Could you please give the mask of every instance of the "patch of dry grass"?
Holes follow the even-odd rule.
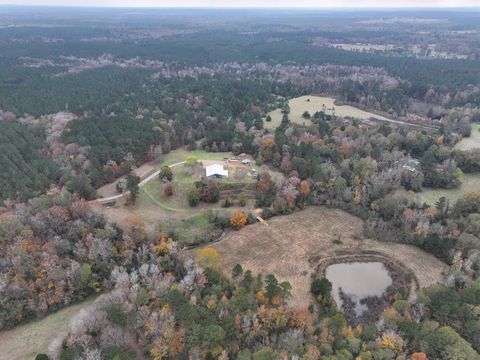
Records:
[[[387,121],[391,121],[391,120],[379,115],[358,109],[358,108],[348,105],[335,106],[335,99],[330,97],[325,97],[310,95],[294,98],[289,100],[290,112],[289,117],[292,122],[304,125],[309,125],[311,121],[302,117],[303,113],[307,110],[313,118],[314,113],[318,111],[324,111],[328,114],[332,114],[334,109],[335,115],[343,117],[349,117],[367,120],[371,118]],[[265,128],[274,129],[280,125],[283,115],[280,108],[269,113],[272,119],[270,122],[264,122]]]
[[[293,287],[291,305],[302,307],[308,305],[310,298],[310,274],[314,272],[318,264],[318,260],[338,255],[346,250],[360,253],[364,251],[377,251],[402,263],[415,274],[422,288],[443,280],[442,274],[445,264],[431,255],[413,246],[391,243],[386,243],[370,240],[354,240],[355,235],[362,232],[363,224],[362,220],[341,210],[317,207],[313,207],[287,216],[276,217],[270,220],[268,226],[258,223],[247,227],[237,232],[233,232],[217,243],[210,245],[218,250],[222,256],[223,266],[226,273],[230,274],[231,270],[237,263],[257,274],[264,274],[273,273],[282,281],[289,281]],[[196,250],[188,250],[186,256],[195,256]]]

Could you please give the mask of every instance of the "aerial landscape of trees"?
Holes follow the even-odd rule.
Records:
[[[480,117],[480,43],[469,31],[480,31],[472,13],[429,12],[411,20],[409,13],[332,14],[329,18],[319,13],[265,14],[231,13],[231,23],[207,21],[203,12],[169,13],[171,17],[119,12],[107,21],[104,13],[83,14],[68,27],[56,16],[41,12],[26,26],[24,17],[12,11],[0,16],[0,34],[0,328],[11,328],[91,297],[98,299],[75,318],[69,331],[46,348],[42,359],[208,359],[447,360],[475,360],[480,358],[480,191],[462,191],[466,176],[480,176],[480,151],[457,146],[467,139],[476,139]],[[254,273],[243,263],[227,269],[220,252],[211,245],[230,234],[246,233],[257,220],[274,236],[290,236],[276,231],[267,221],[317,206],[342,210],[362,220],[363,233],[354,235],[384,244],[400,243],[421,249],[445,266],[442,281],[422,289],[413,272],[402,270],[382,300],[375,315],[353,324],[346,308],[335,303],[332,284],[321,272],[301,275],[309,290],[308,306],[294,306],[292,284],[273,273]],[[222,180],[205,178],[203,161],[194,152],[217,156],[213,162],[238,164],[240,176]],[[335,97],[335,107],[297,111],[289,100],[306,95]],[[334,108],[345,105],[371,112],[372,118],[339,115]],[[206,227],[206,233],[185,244],[177,234],[190,227]],[[150,166],[155,178],[147,191],[136,168]],[[104,184],[114,189],[116,200],[102,205],[97,199]],[[423,195],[430,190],[445,191],[432,202]],[[378,46],[364,51],[346,48],[347,44]],[[160,206],[156,211],[144,211],[146,201]],[[341,233],[331,243],[342,244]]]

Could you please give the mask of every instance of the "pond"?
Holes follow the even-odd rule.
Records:
[[[351,302],[350,307],[354,307],[355,316],[361,316],[368,308],[366,300],[376,297],[381,298],[384,293],[392,284],[392,279],[387,269],[383,263],[379,262],[352,262],[350,263],[341,263],[333,264],[327,267],[325,272],[325,276],[332,284],[332,295],[338,307],[345,310],[344,301],[347,298]]]

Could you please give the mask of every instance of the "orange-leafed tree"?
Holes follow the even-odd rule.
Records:
[[[428,359],[426,354],[422,352],[417,352],[412,354],[410,359],[413,360],[426,360]]]
[[[299,185],[301,195],[305,197],[309,194],[311,190],[310,185],[310,183],[306,180],[302,180]]]
[[[234,212],[233,213],[230,218],[230,223],[233,228],[238,229],[239,229],[246,225],[247,223],[248,218],[246,213],[242,211],[238,210]]]

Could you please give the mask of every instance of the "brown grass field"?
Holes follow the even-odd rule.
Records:
[[[354,235],[362,232],[363,221],[341,210],[317,207],[313,207],[287,216],[277,217],[269,220],[269,226],[259,223],[249,226],[239,231],[230,233],[220,241],[211,245],[221,253],[225,273],[229,274],[234,265],[238,263],[246,270],[250,270],[256,274],[260,273],[264,274],[273,273],[281,281],[289,281],[292,286],[292,298],[290,303],[295,306],[307,306],[310,299],[309,291],[310,281],[310,274],[314,272],[320,260],[339,255],[346,250],[360,254],[365,251],[373,251],[378,252],[401,263],[416,276],[420,287],[426,287],[435,283],[442,281],[445,264],[431,255],[413,246],[391,243],[384,243],[367,239],[355,240]],[[186,251],[186,256],[195,256],[197,249]]]
[[[311,124],[311,120],[302,118],[303,111],[308,111],[312,117],[316,111],[321,111],[325,106],[328,114],[332,113],[331,109],[335,108],[335,115],[342,117],[349,117],[367,120],[371,118],[386,121],[392,121],[392,120],[380,115],[365,111],[349,105],[335,105],[335,98],[312,95],[308,95],[295,98],[289,100],[290,112],[289,117],[291,121],[298,124],[307,125]],[[264,122],[264,127],[270,129],[274,129],[280,125],[283,115],[281,111],[283,109],[277,109],[269,113],[272,119],[272,122]]]

